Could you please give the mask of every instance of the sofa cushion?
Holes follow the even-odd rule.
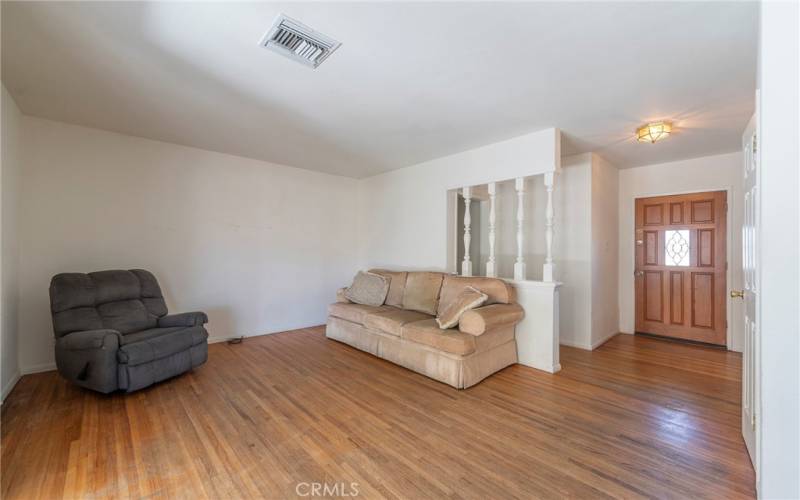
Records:
[[[381,269],[374,269],[369,271],[383,276],[390,280],[389,289],[386,297],[385,304],[396,307],[402,308],[403,304],[403,294],[406,286],[407,272],[401,272],[389,271]]]
[[[466,355],[475,351],[476,345],[474,336],[462,333],[454,329],[442,330],[438,326],[434,318],[406,324],[401,328],[401,338],[429,346],[442,351],[458,355]]]
[[[466,287],[456,298],[444,307],[439,307],[439,312],[436,318],[437,325],[443,329],[454,327],[458,324],[461,316],[465,312],[480,306],[487,301],[488,296],[472,287]]]
[[[389,306],[370,306],[358,304],[337,302],[329,305],[328,309],[329,315],[335,317],[356,323],[362,324],[366,314],[378,312],[390,309]]]
[[[359,271],[354,278],[352,285],[345,291],[345,297],[352,302],[365,305],[374,306],[379,306],[383,304],[386,298],[389,287],[389,279],[383,276],[376,274],[367,272]]]
[[[370,313],[365,316],[363,321],[363,325],[368,328],[381,331],[396,336],[400,336],[401,328],[405,324],[432,318],[430,315],[415,311],[393,308],[392,310]]]
[[[507,304],[515,302],[516,298],[514,288],[503,280],[497,278],[479,277],[467,277],[447,275],[443,281],[439,304],[439,310],[443,309],[456,300],[459,294],[469,287],[473,287],[488,296],[485,305],[496,304],[496,303]]]
[[[443,274],[436,272],[409,272],[407,276],[405,288],[403,296],[403,309],[408,309],[428,314],[432,316],[436,314],[441,286],[442,284]]]
[[[121,346],[117,354],[117,359],[121,363],[133,366],[164,358],[185,350],[206,341],[208,334],[202,326],[179,328],[152,329],[146,332],[139,332],[143,339],[133,342],[128,342]],[[123,336],[123,341],[128,340],[135,334]],[[155,333],[151,330],[163,330]]]

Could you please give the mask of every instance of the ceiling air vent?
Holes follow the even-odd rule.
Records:
[[[312,29],[305,25],[281,13],[276,19],[270,29],[260,41],[260,45],[279,53],[313,68],[318,66],[333,52],[339,47],[341,43]]]

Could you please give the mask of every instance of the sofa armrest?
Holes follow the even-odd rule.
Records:
[[[168,315],[162,317],[158,319],[158,327],[187,327],[200,326],[208,322],[208,318],[205,312],[195,311],[197,312],[190,312]]]
[[[346,298],[345,294],[348,288],[344,287],[339,289],[336,292],[336,302],[341,303],[351,303],[351,301],[350,300]]]
[[[459,321],[459,331],[473,335],[480,335],[489,330],[499,326],[519,323],[524,316],[524,309],[518,304],[494,304],[466,311],[461,317]]]
[[[120,332],[110,329],[99,329],[97,330],[79,331],[70,333],[61,337],[57,341],[57,346],[63,349],[71,351],[86,350],[95,350],[100,349],[114,351],[118,349],[120,342]]]

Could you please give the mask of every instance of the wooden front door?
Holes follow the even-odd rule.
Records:
[[[721,345],[726,345],[726,215],[727,211],[726,192],[722,191],[637,199],[635,209],[635,249],[636,331],[640,332]]]

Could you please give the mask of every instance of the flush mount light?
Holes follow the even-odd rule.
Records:
[[[670,122],[663,121],[659,122],[649,123],[637,129],[637,140],[640,142],[647,142],[654,143],[666,138],[670,135],[672,129],[672,125]]]

